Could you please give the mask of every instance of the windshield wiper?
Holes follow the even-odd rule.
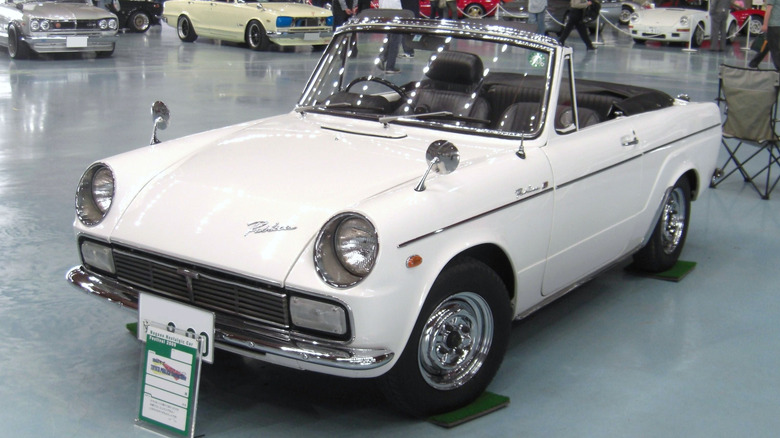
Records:
[[[378,119],[379,122],[385,124],[397,120],[406,118],[419,119],[427,118],[432,117],[449,117],[454,115],[448,111],[437,111],[439,112],[434,112],[415,114],[399,115],[385,116]]]
[[[301,113],[317,109],[341,108],[346,107],[352,107],[353,104],[346,102],[341,102],[337,103],[327,104],[322,104],[303,106],[297,106],[294,108],[294,112]]]
[[[440,118],[459,121],[489,124],[489,120],[457,115],[447,111],[439,111],[437,112],[433,112],[417,114],[403,115],[397,115],[382,117],[379,118],[379,122],[385,124],[396,120],[408,118],[414,119],[433,118]]]

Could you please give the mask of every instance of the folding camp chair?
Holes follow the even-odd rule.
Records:
[[[741,174],[745,182],[749,182],[764,200],[769,199],[771,192],[780,180],[780,139],[776,131],[778,107],[778,94],[780,90],[780,72],[773,70],[760,70],[721,65],[719,73],[719,81],[718,102],[726,104],[726,119],[723,125],[723,136],[722,143],[728,155],[724,165],[717,169],[710,186],[715,187],[735,172]],[[767,155],[766,163],[761,159],[763,153]]]

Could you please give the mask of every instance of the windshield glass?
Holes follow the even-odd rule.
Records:
[[[299,111],[315,111],[361,118],[373,118],[385,123],[390,122],[424,124],[441,127],[501,131],[508,134],[535,133],[540,130],[549,88],[550,48],[530,43],[526,46],[512,45],[504,39],[441,33],[442,29],[431,28],[428,34],[417,29],[387,34],[387,30],[346,32],[336,36],[299,101]],[[524,126],[513,126],[507,121],[519,112],[523,113]]]

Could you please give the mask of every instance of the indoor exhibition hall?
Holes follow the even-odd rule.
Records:
[[[0,436],[15,437],[324,437],[774,437],[780,429],[780,301],[777,262],[780,249],[780,190],[770,191],[780,172],[772,107],[748,102],[770,120],[769,137],[737,147],[720,142],[726,106],[718,75],[724,63],[744,73],[754,53],[746,34],[739,34],[719,52],[702,45],[634,41],[626,26],[605,26],[589,51],[575,30],[562,48],[553,38],[493,28],[497,20],[487,23],[400,26],[368,24],[334,36],[331,45],[252,48],[202,36],[191,42],[182,41],[181,28],[162,23],[142,32],[120,31],[113,53],[42,53],[19,60],[0,47],[0,273]],[[163,308],[203,314],[211,327],[195,340],[167,314],[139,322],[138,299],[144,316]],[[501,121],[520,118],[529,105],[508,102],[501,90],[522,86],[537,97],[534,113],[517,128],[506,128]],[[434,105],[468,84],[468,114]],[[462,413],[480,393],[500,396],[488,410]],[[448,80],[455,84],[406,113],[406,106]],[[613,102],[601,111],[587,105],[608,98]],[[669,260],[684,272],[664,276]],[[135,335],[151,321],[145,344]],[[777,102],[777,82],[763,96]],[[461,411],[454,424],[438,414]],[[758,70],[775,72],[769,56]],[[723,176],[736,159],[743,167]],[[405,57],[407,43],[415,48],[414,58]],[[730,159],[747,151],[757,157]]]

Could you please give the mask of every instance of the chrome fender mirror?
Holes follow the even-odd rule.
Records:
[[[421,192],[425,190],[425,181],[431,170],[443,175],[449,174],[456,170],[459,164],[459,152],[455,145],[446,140],[438,140],[430,144],[426,152],[426,160],[428,163],[428,167],[414,191]]]
[[[152,145],[160,143],[159,139],[157,137],[157,133],[158,129],[163,130],[167,128],[170,120],[170,113],[168,107],[161,101],[155,101],[151,108],[151,112],[154,125],[152,137],[150,143]]]

